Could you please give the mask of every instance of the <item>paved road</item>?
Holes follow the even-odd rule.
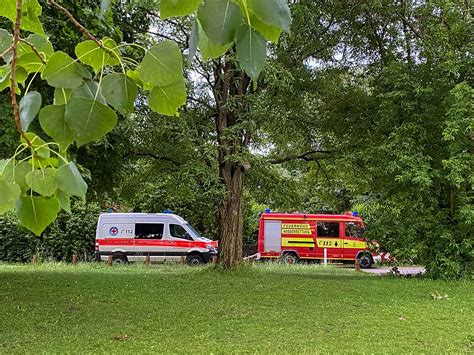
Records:
[[[401,275],[414,275],[426,272],[425,267],[419,266],[411,266],[405,267],[401,266],[397,268]],[[380,275],[390,273],[392,267],[373,267],[369,269],[360,269],[363,271],[369,273]]]

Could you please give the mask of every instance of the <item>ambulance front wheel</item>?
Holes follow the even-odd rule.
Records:
[[[368,254],[363,254],[358,257],[358,259],[360,267],[364,269],[372,267],[373,261],[372,257]]]
[[[299,259],[295,252],[287,252],[282,255],[282,260],[285,264],[289,265],[298,263]]]
[[[202,256],[198,254],[190,254],[186,259],[187,264],[190,266],[199,266],[203,264],[204,264],[204,260]]]

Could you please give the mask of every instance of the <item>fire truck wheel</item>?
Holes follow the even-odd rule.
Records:
[[[288,253],[284,253],[282,257],[282,260],[285,264],[289,265],[298,263],[299,259],[296,253],[290,252],[286,252]]]
[[[113,254],[112,258],[113,262],[113,263],[118,264],[125,264],[129,261],[128,260],[126,256],[127,255],[119,254]]]
[[[204,260],[201,255],[197,254],[190,254],[186,259],[187,264],[190,266],[199,266],[203,264],[204,264]]]
[[[364,269],[369,268],[372,266],[373,262],[372,258],[370,255],[366,254],[363,254],[358,257],[360,267]]]

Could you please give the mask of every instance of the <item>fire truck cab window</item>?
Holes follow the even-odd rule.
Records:
[[[135,238],[144,239],[162,239],[163,235],[164,228],[164,224],[148,223],[138,223],[136,224],[135,225]]]
[[[170,224],[169,227],[170,229],[170,233],[173,238],[185,239],[188,240],[193,241],[193,239],[190,235],[181,225],[175,224]]]
[[[320,237],[334,237],[338,238],[339,236],[339,223],[337,222],[318,222],[317,225],[317,236]]]
[[[364,231],[363,227],[359,224],[354,222],[346,222],[345,225],[345,236],[350,237],[361,237]]]

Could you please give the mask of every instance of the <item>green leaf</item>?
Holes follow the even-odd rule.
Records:
[[[251,13],[250,14],[250,20],[251,26],[259,32],[265,39],[273,42],[274,43],[278,43],[282,30],[280,27],[274,26],[263,22],[257,17]]]
[[[69,100],[72,90],[73,89],[55,88],[54,91],[54,99],[53,103],[56,105],[65,105]]]
[[[56,87],[73,89],[81,85],[83,80],[78,66],[71,57],[69,57],[66,53],[59,51],[52,55],[42,73],[42,78],[46,80],[50,86]]]
[[[80,86],[76,88],[71,92],[70,99],[80,97],[87,98],[98,101],[103,104],[107,104],[107,103],[97,82],[93,81],[87,81]]]
[[[53,47],[50,41],[45,37],[34,33],[29,35],[26,40],[30,43],[36,48],[39,53],[42,53],[48,58],[53,55],[54,51]],[[19,42],[19,52],[32,52],[31,48],[27,43]]]
[[[169,116],[176,115],[177,111],[180,107],[186,103],[186,89],[184,81],[170,85],[159,87],[154,87],[150,93],[148,97],[149,103],[150,108],[156,112]]]
[[[243,26],[237,35],[236,46],[236,57],[241,67],[253,81],[256,81],[265,64],[266,58],[266,46],[265,39],[259,34],[247,26]]]
[[[121,112],[132,112],[134,109],[134,102],[138,92],[137,86],[135,82],[124,74],[118,73],[111,73],[103,78],[102,83],[102,91],[103,95],[109,104],[117,110]]]
[[[152,84],[154,86],[166,86],[184,80],[183,76],[182,57],[178,46],[175,42],[166,40],[155,45],[147,51],[143,60],[137,69],[143,82]]]
[[[58,143],[60,144],[62,149],[64,149],[71,144],[74,140],[74,134],[65,119],[65,105],[50,105],[45,107],[40,111],[39,118],[40,124],[43,130],[52,138]]]
[[[60,190],[70,195],[77,196],[85,199],[86,192],[88,187],[86,182],[85,182],[76,166],[73,162],[63,165],[57,169],[56,176],[56,181]]]
[[[97,101],[85,98],[72,98],[66,106],[65,115],[65,120],[74,133],[74,136],[79,146],[101,138],[115,127],[117,121],[117,117],[114,111],[110,108],[102,104]]]
[[[28,162],[24,161],[18,164],[12,159],[8,160],[0,160],[0,175],[8,182],[16,182],[23,192],[29,189],[25,179],[27,173],[32,170],[31,166]]]
[[[55,198],[28,196],[22,196],[16,200],[15,212],[21,224],[34,233],[39,236],[49,224],[55,220],[60,209],[59,201]]]
[[[263,22],[270,25],[280,28],[287,32],[290,30],[291,18],[291,13],[288,4],[286,0],[251,0],[247,2],[250,10],[256,16]]]
[[[44,159],[48,159],[50,157],[50,153],[49,149],[44,140],[39,137],[35,134],[31,132],[26,132],[25,135],[30,141],[34,150],[38,156],[39,157]],[[21,141],[24,143],[26,143],[22,136]]]
[[[6,65],[2,67],[0,69],[0,91],[10,87],[10,65]],[[24,84],[28,76],[28,75],[27,71],[23,68],[19,66],[17,66],[15,72],[15,77],[17,84],[17,89],[19,84],[20,85],[24,86]],[[20,90],[16,90],[18,95]]]
[[[220,57],[232,46],[232,42],[229,43],[223,46],[215,44],[211,42],[202,29],[201,25],[198,23],[199,29],[199,48],[202,56],[204,60],[206,60]]]
[[[22,54],[17,61],[17,65],[23,68],[30,74],[30,73],[41,72],[44,70],[44,66],[45,66],[41,60],[38,56],[38,55],[32,52]]]
[[[41,95],[35,91],[31,91],[22,97],[19,103],[19,112],[21,125],[23,130],[27,131],[31,122],[32,122],[38,113],[41,107],[42,99]]]
[[[136,70],[132,70],[128,69],[126,73],[127,77],[131,78],[136,84],[142,87],[143,87],[143,83],[144,84],[140,77],[140,75]]]
[[[38,18],[42,12],[42,8],[38,1],[39,0],[23,0],[22,7],[21,26],[20,28],[27,31],[38,33],[42,35],[45,35],[42,25]],[[16,1],[12,0],[2,1],[0,8],[0,15],[9,18],[15,24],[17,11],[16,10]]]
[[[40,170],[36,169],[29,172],[26,176],[26,182],[31,189],[35,192],[44,196],[52,196],[56,191],[58,187],[57,183],[55,179],[56,169],[52,168],[47,168]]]
[[[12,44],[13,37],[12,36],[9,32],[3,29],[0,29],[0,53],[4,53],[4,51],[8,49]],[[12,57],[12,53],[10,50],[10,52],[6,54],[4,58],[3,58],[6,63],[10,62]]]
[[[110,49],[106,50],[98,46],[96,42],[89,40],[79,43],[75,48],[75,53],[78,59],[83,63],[89,65],[93,68],[96,73],[100,71],[107,65],[113,66],[119,64],[119,62],[116,56],[119,55],[115,47],[117,47],[116,43],[110,38],[106,38],[102,41],[104,46]]]
[[[16,165],[14,173],[14,179],[17,184],[18,184],[22,191],[26,191],[30,188],[29,187],[26,181],[26,176],[31,170],[32,172],[32,167],[28,162],[24,161]]]
[[[242,23],[242,16],[239,5],[230,0],[207,0],[198,8],[198,18],[208,38],[215,44],[224,45],[233,41],[238,30]]]
[[[190,14],[196,10],[202,2],[204,0],[161,0],[160,7],[160,16],[163,20],[170,17],[179,16],[185,16]]]
[[[0,214],[4,214],[4,213],[13,209],[14,208],[16,199],[20,196],[21,192],[20,187],[14,182],[7,181],[4,177],[0,176]]]
[[[61,208],[68,213],[71,214],[71,200],[69,195],[60,190],[57,190],[56,195],[55,195],[59,202]]]

